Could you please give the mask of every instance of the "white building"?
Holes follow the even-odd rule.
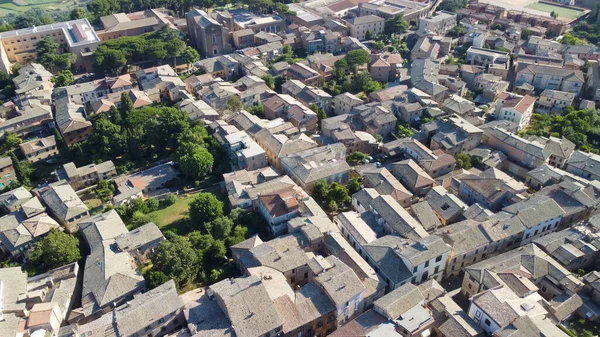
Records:
[[[515,123],[519,125],[518,129],[520,130],[528,125],[532,115],[535,101],[535,98],[529,95],[523,96],[507,92],[502,92],[498,97],[495,113],[495,117],[500,120],[507,120]]]
[[[483,48],[479,48],[471,46],[467,51],[466,62],[469,64],[484,66],[495,64],[507,64],[509,61],[509,53],[488,49]]]
[[[359,17],[354,17],[346,20],[346,22],[350,31],[350,36],[357,38],[360,42],[366,39],[367,32],[369,32],[374,36],[383,33],[384,29],[384,19],[380,17],[373,15],[367,15]]]
[[[453,28],[457,23],[457,14],[445,11],[437,11],[435,15],[422,18],[419,19],[419,28],[417,33],[422,36],[430,34],[443,35]]]

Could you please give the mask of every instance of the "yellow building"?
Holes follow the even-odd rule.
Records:
[[[167,9],[151,9],[147,10],[130,13],[119,13],[101,17],[100,19],[103,29],[95,32],[101,41],[106,41],[125,36],[137,36],[158,30],[164,26],[168,26],[173,29],[178,28],[172,23],[173,17],[169,15]]]
[[[30,63],[35,61],[36,57],[36,47],[38,42],[47,37],[51,37],[55,42],[60,44],[58,53],[67,52],[75,54],[77,59],[75,65],[78,70],[91,69],[91,58],[92,54],[96,49],[100,41],[91,25],[87,19],[80,19],[70,21],[28,28],[0,33],[0,70],[10,73],[13,63]]]

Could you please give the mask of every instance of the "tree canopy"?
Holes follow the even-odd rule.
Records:
[[[456,161],[456,168],[459,169],[463,169],[467,170],[473,167],[471,159],[471,157],[468,153],[464,152],[460,152],[462,153],[458,153],[455,157]]]
[[[591,146],[600,140],[600,117],[594,109],[580,110],[575,110],[571,105],[565,109],[563,115],[547,114],[534,114],[532,118],[529,127],[522,132],[527,135],[564,137],[573,142],[579,149],[589,152],[599,153],[597,148]]]
[[[347,63],[349,67],[353,67],[361,65],[369,62],[370,61],[370,57],[368,52],[362,49],[355,49],[357,50],[352,50],[347,53],[345,57]]]
[[[226,105],[227,109],[232,112],[235,113],[236,113],[242,110],[243,108],[243,106],[238,96],[234,95],[227,100]]]
[[[59,50],[60,44],[56,42],[49,36],[48,36],[38,42],[36,46],[36,53],[37,61],[45,67],[52,71],[56,68],[63,69],[69,69],[74,62],[76,58],[74,54],[70,53],[63,53]]]
[[[104,42],[100,44],[94,54],[94,67],[95,71],[101,74],[115,75],[120,73],[126,64],[134,64],[138,62],[151,60],[162,61],[169,60],[178,56],[185,52],[186,46],[179,31],[163,26],[160,30],[133,37],[126,36]],[[184,54],[184,57],[188,57],[189,51]]]
[[[189,240],[183,237],[176,236],[173,240],[168,240],[164,241],[156,248],[154,253],[150,256],[152,263],[152,269],[156,272],[160,272],[170,279],[175,280],[180,286],[196,278],[199,268],[199,262],[198,257]],[[161,275],[153,275],[160,281],[165,280]]]
[[[35,26],[39,26],[54,23],[54,19],[50,16],[48,12],[40,8],[32,8],[14,17],[11,21],[11,25],[16,29],[21,29],[30,27]]]
[[[56,87],[61,87],[70,85],[74,83],[74,76],[70,70],[66,69],[58,73],[54,76],[51,79],[55,86]]]
[[[43,264],[49,269],[53,269],[78,261],[81,257],[79,246],[79,241],[72,235],[53,228],[49,232],[49,233],[35,244],[33,249],[28,256],[31,261],[38,264]]]
[[[213,194],[201,192],[196,196],[190,204],[190,208],[189,210],[191,219],[193,220],[195,224],[202,224],[210,222],[222,216],[223,216],[223,203],[216,198]]]
[[[409,23],[406,20],[402,14],[386,19],[384,23],[384,32],[389,35],[394,34],[402,34],[408,31],[409,27]]]
[[[566,32],[563,36],[560,41],[560,43],[568,45],[588,45],[588,43],[584,40],[574,36],[571,32]]]
[[[439,7],[438,6],[438,10],[443,10],[453,12],[459,11],[458,10],[466,7],[468,3],[468,0],[443,0]]]

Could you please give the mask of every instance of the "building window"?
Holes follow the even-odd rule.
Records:
[[[491,324],[490,320],[487,318],[486,317],[485,321],[484,321],[487,326],[490,326]]]

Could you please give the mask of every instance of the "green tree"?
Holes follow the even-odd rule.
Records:
[[[337,81],[339,81],[343,79],[346,73],[348,66],[348,62],[345,57],[338,60],[334,63],[334,76]]]
[[[269,88],[274,89],[274,80],[273,76],[269,74],[266,74],[261,77],[261,78]]]
[[[54,228],[49,231],[49,233],[35,244],[33,249],[29,254],[29,259],[33,261],[34,263],[43,264],[50,269],[56,268],[78,261],[81,257],[79,246],[79,241],[72,235]]]
[[[87,4],[87,8],[91,16],[97,20],[98,18],[112,14],[118,12],[120,9],[120,7],[116,0],[94,0]]]
[[[53,18],[47,13],[49,12],[39,8],[32,8],[16,16],[12,22],[15,29],[21,29],[30,27],[35,26],[39,26],[54,23]]]
[[[205,251],[211,246],[214,239],[211,234],[202,234],[202,232],[196,230],[189,233],[188,238],[190,242],[194,248],[195,249],[201,252]]]
[[[385,48],[385,44],[381,41],[377,41],[374,46],[374,47],[377,51],[381,51]]]
[[[122,92],[120,101],[121,103],[120,110],[121,114],[124,118],[132,112],[134,108],[132,101],[127,92]]]
[[[218,269],[213,269],[211,270],[209,279],[210,283],[215,283],[221,280],[222,280],[224,274],[224,270],[220,268]]]
[[[588,43],[583,40],[574,36],[571,32],[566,32],[568,33],[565,33],[560,41],[562,44],[571,45],[588,45],[586,44]]]
[[[67,69],[62,71],[58,73],[54,76],[51,79],[55,86],[56,87],[61,87],[70,85],[75,82],[74,81],[74,76],[71,71]]]
[[[54,130],[54,134],[56,142],[57,147],[59,150],[63,148],[64,148],[65,145],[64,140],[61,134],[59,129],[55,127]]]
[[[15,27],[12,25],[8,23],[4,23],[0,25],[0,32],[5,32],[15,30]]]
[[[174,280],[181,285],[193,280],[197,274],[199,269],[198,261],[198,257],[191,244],[186,238],[176,236],[171,240],[163,241],[155,250],[151,256],[152,266],[152,271],[161,272],[169,278]]]
[[[57,54],[57,51],[60,45],[53,40],[50,36],[46,36],[46,37],[39,41],[36,46],[36,52],[37,62],[41,64],[45,67],[51,69],[54,64],[54,61]]]
[[[369,62],[370,60],[370,56],[368,52],[362,49],[355,49],[357,50],[352,50],[347,53],[345,57],[346,60],[349,67],[355,67]]]
[[[258,116],[262,118],[264,117],[264,106],[260,101],[258,104],[250,107],[246,108],[246,111],[254,115]]]
[[[155,140],[157,144],[161,144],[164,148],[173,150],[177,146],[179,135],[186,133],[190,126],[187,114],[179,109],[171,107],[164,107],[158,111],[157,119],[158,123],[156,124],[152,134],[161,136],[160,138]]]
[[[147,291],[155,288],[169,281],[171,279],[161,271],[150,271],[144,274],[144,275],[146,287]]]
[[[408,31],[409,27],[409,23],[406,20],[402,14],[386,19],[384,23],[384,31],[387,35],[396,34],[402,34]]]
[[[466,7],[468,3],[468,0],[443,0],[443,1],[438,8],[438,10],[443,10],[453,12],[459,11],[458,10]]]
[[[338,205],[335,200],[330,200],[328,204],[328,208],[330,212],[337,212],[338,210]]]
[[[105,180],[100,180],[97,185],[95,189],[95,194],[104,202],[105,202],[109,201],[112,197],[113,192],[110,187],[109,183]]]
[[[414,133],[410,128],[410,127],[399,123],[397,127],[397,133],[400,138],[404,138],[412,136]]]
[[[229,247],[230,247],[245,240],[248,232],[248,228],[244,226],[239,225],[235,227],[234,228],[232,233],[229,237],[227,242]]]
[[[347,161],[351,163],[356,164],[363,161],[363,160],[367,159],[368,155],[359,151],[356,151],[347,156]]]
[[[559,17],[557,16],[559,16],[557,12],[553,11],[552,10],[550,14],[551,16],[551,17],[555,19]]]
[[[195,196],[195,197],[190,204],[189,211],[191,219],[197,224],[204,224],[212,221],[218,218],[223,216],[223,203],[216,198],[213,194],[209,193],[202,192]]]
[[[5,133],[4,139],[0,143],[0,155],[5,156],[17,149],[22,142],[22,139],[16,136],[15,134],[11,133]]]
[[[227,249],[223,241],[217,240],[213,240],[207,248],[203,253],[205,264],[207,268],[217,266],[221,266],[227,259],[226,255]]]
[[[10,97],[14,95],[14,85],[11,76],[5,72],[0,71],[0,89],[2,94],[7,97]]]
[[[31,186],[30,176],[32,171],[30,167],[29,168],[29,163],[23,162],[25,163],[21,163],[16,156],[14,152],[11,152],[10,155],[17,178],[22,185],[27,186]]]
[[[225,240],[229,236],[234,224],[230,218],[223,216],[221,216],[212,221],[211,226],[211,232],[213,237],[218,240]]]
[[[461,24],[458,24],[452,28],[447,34],[453,37],[459,37],[465,35],[466,33],[467,32],[465,27]]]
[[[352,91],[356,93],[365,90],[365,86],[370,82],[373,81],[371,77],[370,73],[366,72],[360,72],[357,74],[352,78],[351,87]],[[368,88],[371,89],[372,87]]]
[[[372,32],[369,30],[367,30],[365,34],[365,40],[369,41],[372,40],[373,40],[374,36]]]
[[[129,224],[132,230],[133,229],[140,227],[149,223],[154,222],[154,218],[151,216],[147,214],[145,214],[139,211],[135,211],[132,215]]]
[[[329,192],[329,185],[323,180],[321,180],[314,183],[312,191],[312,196],[315,200],[316,201],[320,203],[324,203],[327,200]]]
[[[317,115],[318,121],[318,127],[320,127],[321,123],[322,120],[327,118],[327,114],[325,110],[323,109],[318,109]]]
[[[155,198],[149,198],[145,200],[145,204],[148,210],[148,212],[152,212],[158,210],[159,206],[159,201]]]
[[[367,95],[368,95],[373,92],[376,92],[382,90],[382,86],[380,82],[373,80],[371,80],[364,84],[363,88],[363,92]]]
[[[85,9],[78,7],[71,11],[69,16],[71,20],[83,19],[88,17],[88,13]]]
[[[176,195],[172,193],[169,193],[166,197],[166,198],[162,200],[162,203],[164,207],[167,207],[172,205],[176,203],[178,199]]]
[[[173,66],[176,66],[176,57],[180,56],[186,47],[185,43],[181,38],[179,30],[170,28],[166,25],[158,30],[150,34],[149,37],[157,39],[163,42],[163,47],[167,57],[173,58]]]
[[[53,66],[59,69],[68,69],[72,67],[72,66],[76,61],[76,55],[72,53],[62,53],[60,54],[55,56]]]
[[[230,111],[236,113],[242,110],[243,106],[238,96],[234,95],[227,100],[226,104],[226,108]]]
[[[115,124],[110,121],[106,115],[102,114],[95,118],[93,124],[93,130],[91,135],[88,139],[88,142],[95,145],[91,151],[98,154],[103,157],[117,157],[121,155],[125,149],[125,140],[123,139],[121,126]]]
[[[211,153],[205,148],[201,146],[189,144],[181,149],[187,149],[187,151],[178,151],[184,154],[177,158],[181,170],[185,175],[194,179],[201,179],[209,174],[214,164],[214,159]]]
[[[120,73],[122,69],[127,63],[127,59],[123,51],[114,49],[107,48],[101,44],[93,55],[94,59],[94,68],[97,73],[111,75],[116,75]]]
[[[458,153],[455,157],[456,161],[456,167],[460,169],[464,169],[467,170],[471,168],[472,168],[472,164],[470,155],[469,154],[465,152],[460,152],[462,153]]]
[[[353,194],[361,190],[361,186],[360,182],[358,178],[353,178],[349,180],[347,188],[348,188],[348,192],[349,194]]]
[[[521,39],[528,41],[530,36],[532,36],[534,32],[527,28],[523,28],[521,32]]]
[[[338,205],[346,203],[350,201],[348,190],[346,187],[336,182],[333,182],[329,187],[328,197],[330,200],[334,200]]]
[[[199,60],[199,55],[197,51],[193,48],[189,46],[183,50],[182,55],[184,61],[188,66],[188,67]]]

